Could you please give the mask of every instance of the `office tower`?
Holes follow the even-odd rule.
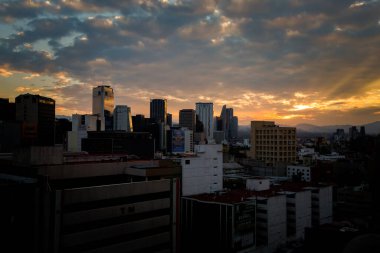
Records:
[[[268,121],[251,121],[251,145],[250,156],[251,158],[263,161],[268,165],[272,166],[277,164],[288,163],[292,163],[296,161],[296,128],[292,127],[280,127],[274,124],[274,122]]]
[[[49,146],[54,145],[55,129],[55,102],[53,99],[45,97],[38,95],[27,94],[23,94],[16,97],[16,120],[22,123],[22,132],[21,136],[23,144],[28,145],[42,145]]]
[[[150,118],[153,119],[157,122],[167,123],[167,100],[165,99],[151,99],[150,104]]]
[[[366,134],[365,130],[365,126],[361,126],[360,129],[360,136],[365,136]]]
[[[213,103],[196,103],[196,114],[198,115],[199,119],[203,124],[204,130],[206,137],[207,140],[209,141],[213,139],[213,119],[214,121],[213,112]]]
[[[221,131],[224,131],[225,139],[225,140],[229,141],[232,139],[237,138],[238,124],[237,117],[234,117],[233,110],[233,108],[227,108],[225,104],[222,109],[220,117],[221,123],[222,124]]]
[[[156,138],[157,144],[156,143],[158,149],[162,151],[166,151],[166,143],[167,139],[166,135],[167,113],[167,100],[165,99],[152,99],[150,102],[150,119],[157,124],[157,126],[155,132],[159,131],[157,135],[153,134]]]
[[[168,113],[167,114],[167,125],[170,127],[172,127],[173,122],[172,121],[172,114]]]
[[[133,131],[136,132],[143,132],[147,131],[147,127],[149,119],[150,118],[145,118],[145,116],[141,114],[136,114],[138,115],[132,116],[132,121]]]
[[[65,118],[60,118],[55,120],[55,144],[61,144],[65,146],[67,145],[67,136],[68,132],[72,130],[72,123],[69,119]]]
[[[358,138],[359,134],[359,132],[356,126],[353,126],[349,128],[349,136],[350,140],[354,140]]]
[[[112,113],[114,109],[114,94],[113,89],[109,86],[100,86],[93,88],[93,99],[92,110],[93,114],[99,115],[101,122],[101,130],[112,130],[113,128],[112,126],[113,122],[112,117]]]
[[[194,131],[196,130],[195,125],[196,127],[196,114],[195,110],[191,109],[183,109],[179,111],[179,126],[188,128],[190,130]]]
[[[133,131],[132,120],[131,111],[130,107],[129,107],[125,105],[117,105],[114,110],[113,117],[113,124],[114,130],[121,130],[129,132],[131,132]]]
[[[238,118],[237,116],[233,116],[231,121],[230,130],[230,138],[232,139],[234,139],[238,138]]]
[[[215,126],[214,130],[222,132],[224,132],[223,129],[223,121],[221,117],[216,116],[215,119],[214,128]]]

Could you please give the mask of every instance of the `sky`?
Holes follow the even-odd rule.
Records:
[[[349,0],[163,0],[136,0],[124,1],[114,0],[8,1],[0,1],[0,97],[14,99],[18,94],[32,93],[56,99],[56,114],[91,113],[91,89],[98,85],[110,85],[114,88],[115,104],[131,106],[132,114],[144,114],[149,117],[149,100],[155,98],[166,98],[168,102],[168,112],[173,114],[174,121],[178,121],[178,111],[182,109],[195,108],[195,102],[214,102],[214,115],[219,116],[222,106],[232,107],[241,125],[248,124],[252,120],[273,120],[280,124],[291,125],[306,123],[318,125],[337,124],[362,124],[380,120],[380,0],[353,1]]]

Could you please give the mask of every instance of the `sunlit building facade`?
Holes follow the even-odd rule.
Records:
[[[117,105],[114,110],[113,117],[114,124],[113,122],[114,131],[115,130],[120,130],[130,132],[134,131],[133,130],[132,123],[131,108],[125,105]]]
[[[251,143],[250,156],[251,158],[263,161],[268,165],[274,165],[283,163],[288,164],[294,163],[296,160],[296,128],[292,127],[280,127],[273,122],[269,121],[251,121]]]
[[[114,107],[114,93],[113,89],[109,86],[99,86],[94,88],[93,89],[93,99],[92,110],[93,114],[99,115],[101,122],[101,130],[112,130],[113,121],[112,118]]]

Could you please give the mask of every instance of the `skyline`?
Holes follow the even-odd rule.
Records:
[[[16,1],[0,3],[0,97],[14,99],[17,95],[28,92],[56,99],[57,114],[70,116],[74,113],[91,113],[92,88],[99,85],[111,85],[115,91],[115,105],[128,105],[134,114],[149,115],[149,100],[156,98],[168,99],[168,112],[173,114],[174,121],[178,122],[179,109],[195,109],[195,102],[214,102],[214,115],[219,115],[223,105],[233,107],[240,125],[247,125],[252,120],[272,120],[285,125],[308,123],[319,125],[338,124],[363,124],[380,120],[380,75],[378,71],[380,50],[380,2],[376,0],[360,1],[319,1],[313,0],[253,1],[139,1],[126,2],[112,1]]]

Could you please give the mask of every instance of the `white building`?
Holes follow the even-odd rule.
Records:
[[[273,252],[276,248],[282,244],[286,243],[287,239],[287,223],[286,202],[286,196],[284,195],[273,194],[263,195],[258,194],[256,198],[256,232],[257,246],[264,246],[263,252]]]
[[[113,124],[114,130],[121,130],[129,132],[132,132],[133,130],[132,123],[131,108],[125,105],[117,105],[114,110],[113,115]]]
[[[205,134],[208,141],[213,140],[213,130],[214,130],[213,126],[214,118],[213,103],[196,103],[196,113],[198,116],[199,120],[203,123],[204,129]]]
[[[193,153],[194,151],[193,135],[193,131],[188,129],[189,128],[184,128],[185,142],[185,153]]]
[[[223,190],[223,162],[222,145],[214,144],[209,144],[207,145],[195,145],[194,147],[195,155],[181,158],[182,172],[182,196],[188,196],[205,193],[211,193]]]
[[[287,214],[287,234],[288,240],[295,239],[304,239],[305,233],[305,227],[311,227],[312,223],[311,190],[300,190],[298,191],[288,191],[280,192],[286,196],[286,200],[287,208],[286,206]]]
[[[306,187],[305,189],[311,190],[312,192],[312,226],[316,226],[332,222],[333,213],[332,186],[322,186],[318,187]]]
[[[73,152],[77,152],[81,151],[81,141],[83,138],[87,138],[87,131],[97,131],[97,127],[98,117],[97,115],[85,115],[73,114],[72,117],[72,131],[68,131],[68,151]]]
[[[288,178],[292,178],[294,176],[300,176],[300,178],[302,181],[309,182],[311,181],[311,168],[306,166],[302,166],[288,165],[287,168],[287,176]]]
[[[270,179],[268,178],[256,177],[252,177],[254,178],[248,178],[246,181],[246,189],[254,191],[260,191],[269,190],[270,188]]]

